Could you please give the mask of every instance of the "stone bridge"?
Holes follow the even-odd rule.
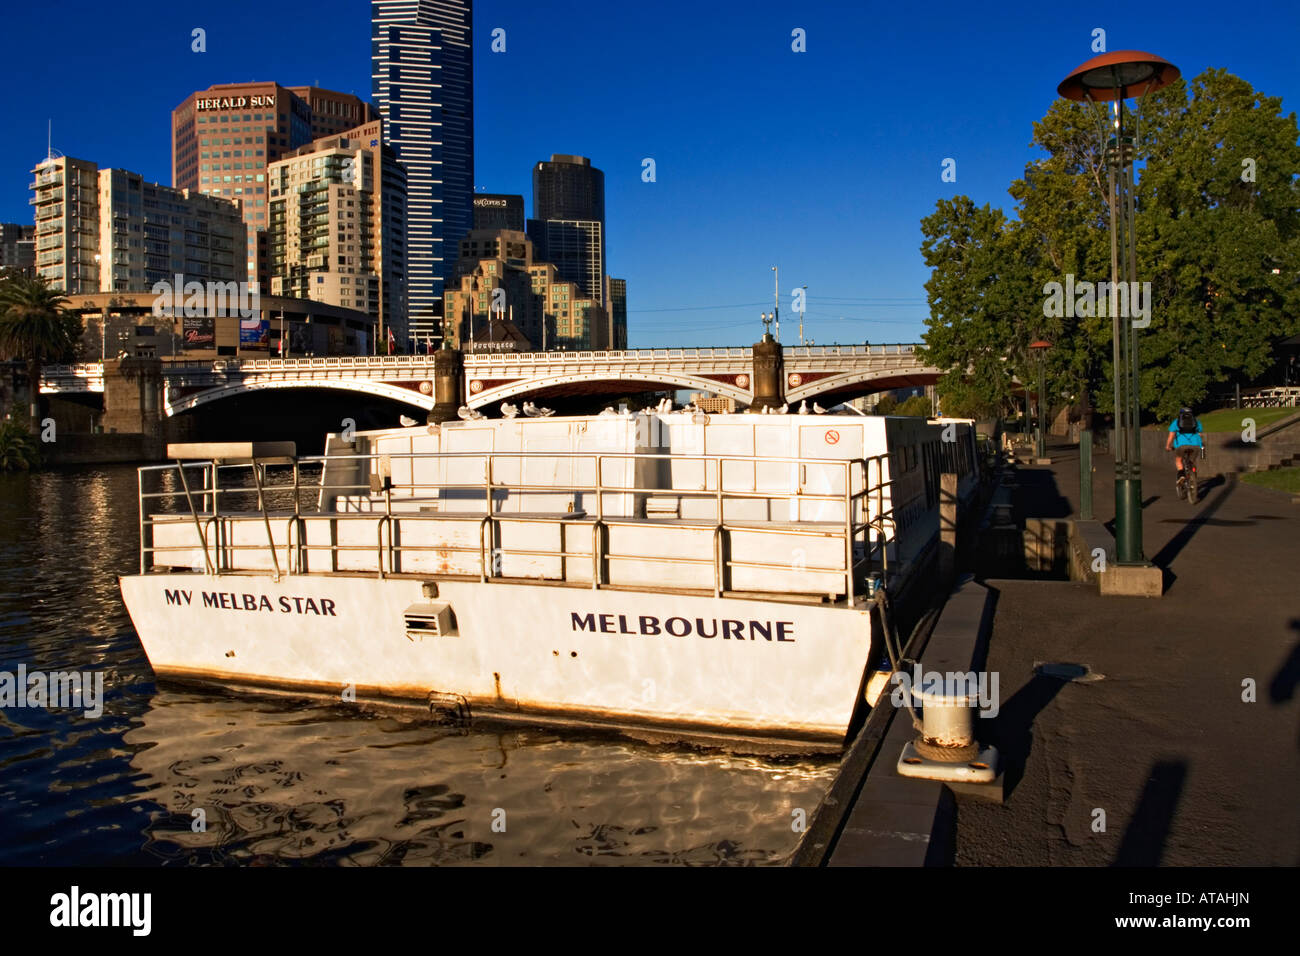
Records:
[[[553,397],[623,395],[640,391],[691,390],[726,396],[745,406],[820,401],[824,404],[850,396],[902,387],[934,384],[941,372],[919,361],[914,344],[784,347],[768,340],[751,347],[680,348],[528,353],[475,353],[443,352],[426,355],[321,357],[296,359],[226,358],[203,360],[148,360],[160,386],[159,407],[168,417],[235,395],[276,388],[321,388],[346,390],[388,398],[445,415],[463,404],[482,410],[504,401],[543,401]],[[46,367],[41,392],[56,394],[104,392],[105,371],[97,364]],[[109,362],[108,380],[114,382],[116,363]]]

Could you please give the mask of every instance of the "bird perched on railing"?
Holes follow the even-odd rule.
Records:
[[[777,413],[784,414],[788,412],[789,407],[788,403],[784,403],[777,409]]]
[[[813,410],[816,414],[826,414],[828,410],[824,408],[814,401]]]
[[[500,410],[504,418],[511,419],[515,418],[518,414],[519,410],[518,406],[513,405],[509,403],[503,402],[500,406]]]
[[[399,418],[400,424],[405,427],[412,427],[419,424],[416,420],[402,414]]]
[[[524,414],[528,417],[545,417],[553,415],[554,411],[548,408],[540,408],[531,402],[525,402],[522,408]]]
[[[801,403],[797,411],[797,413],[801,415],[805,415],[809,414],[809,409],[805,398]]]
[[[604,417],[617,416],[619,413],[614,407],[606,407],[600,412],[598,417]]]
[[[459,418],[469,421],[482,419],[486,416],[476,410],[472,409],[467,406],[461,406],[457,412]]]

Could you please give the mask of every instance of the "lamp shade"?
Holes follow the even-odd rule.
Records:
[[[1058,85],[1058,93],[1065,98],[1078,101],[1109,101],[1129,98],[1157,90],[1177,80],[1181,74],[1178,68],[1159,56],[1137,50],[1126,50],[1100,54],[1077,67]]]

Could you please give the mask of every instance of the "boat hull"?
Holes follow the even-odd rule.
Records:
[[[121,593],[152,666],[159,677],[257,687],[343,699],[396,701],[463,711],[463,716],[503,717],[680,731],[682,735],[731,736],[831,745],[842,743],[862,699],[869,662],[876,659],[870,612],[866,608],[631,590],[613,590],[518,583],[439,580],[433,589],[419,579],[352,575],[210,575],[180,572],[121,577]],[[419,622],[446,609],[440,628],[429,630]]]

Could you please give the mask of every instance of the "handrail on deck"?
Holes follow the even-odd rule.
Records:
[[[724,518],[726,501],[751,499],[838,502],[843,506],[843,526],[834,532],[824,527],[770,528],[772,533],[822,537],[843,536],[844,566],[803,570],[843,575],[846,601],[854,603],[859,575],[869,581],[874,571],[888,575],[888,544],[897,536],[896,503],[885,497],[894,480],[886,477],[889,453],[854,459],[601,451],[581,452],[494,451],[339,455],[225,464],[218,462],[180,462],[139,468],[141,573],[154,569],[155,555],[169,551],[193,552],[190,545],[156,545],[152,533],[162,514],[150,511],[150,502],[181,497],[195,528],[206,574],[218,575],[235,568],[234,551],[269,550],[274,575],[306,573],[312,551],[329,550],[331,570],[339,570],[339,551],[364,550],[365,546],[340,544],[333,531],[327,544],[311,544],[306,533],[306,515],[320,514],[332,521],[375,520],[375,571],[380,577],[401,572],[404,551],[468,551],[463,546],[399,544],[402,523],[445,519],[461,512],[418,513],[393,510],[394,490],[407,493],[399,497],[419,500],[431,488],[435,499],[447,491],[481,489],[485,500],[477,549],[479,581],[486,584],[501,576],[496,527],[502,521],[550,523],[556,518],[493,510],[497,491],[518,494],[544,492],[594,496],[591,581],[594,590],[607,584],[603,570],[610,558],[652,560],[645,556],[612,554],[608,547],[609,526],[647,522],[634,515],[609,517],[604,510],[606,495],[657,494],[686,498],[711,498],[715,504],[713,521],[691,527],[713,527],[713,558],[672,557],[675,562],[713,563],[715,597],[729,590],[730,569],[783,566],[731,560],[726,542],[735,530],[754,531],[754,526],[740,526]],[[414,482],[395,485],[386,477],[381,490],[373,492],[369,483],[327,484],[324,466],[318,481],[303,485],[301,467],[343,461],[388,461],[387,476],[394,460],[484,460],[482,482]],[[714,487],[687,488],[610,485],[603,479],[607,461],[701,462]],[[544,459],[589,460],[595,468],[592,480],[547,485],[524,482],[522,466],[519,481],[500,481],[496,459]],[[797,490],[724,489],[724,467],[728,464],[794,464],[801,467]],[[239,516],[263,519],[267,545],[227,542],[227,526]],[[815,493],[802,491],[808,465],[840,469],[842,492]],[[382,494],[383,510],[348,513],[321,510],[326,490],[337,491],[335,498],[354,495],[376,502]],[[271,522],[272,500],[290,495],[293,513],[284,526],[285,561],[282,569]],[[145,491],[145,474],[177,475],[180,490]],[[569,557],[575,556],[561,543],[558,550],[534,551],[512,549],[512,553],[559,558],[562,577]],[[242,512],[221,507],[223,499],[255,494],[255,509]],[[221,471],[251,470],[251,487],[221,482]],[[292,467],[289,483],[266,483],[270,467]],[[186,468],[201,468],[204,487],[196,494],[191,490]],[[317,505],[303,514],[302,492],[319,496]],[[855,468],[862,468],[862,487],[853,491]]]

